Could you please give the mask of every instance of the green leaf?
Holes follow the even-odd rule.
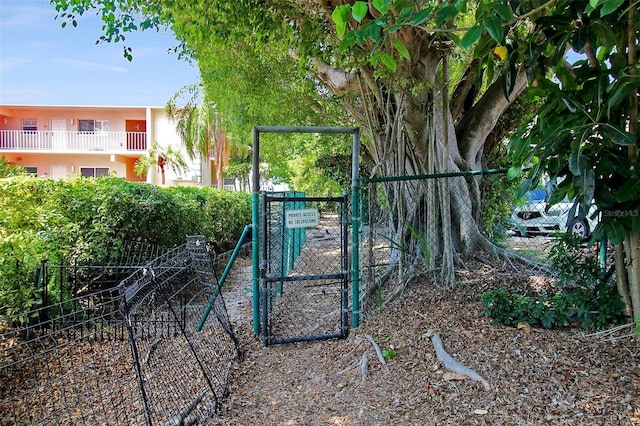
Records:
[[[373,5],[379,12],[383,13],[383,14],[387,12],[391,3],[391,0],[373,0]]]
[[[624,0],[605,0],[602,7],[601,11],[600,16],[603,17],[614,12],[618,10],[618,9],[624,2]]]
[[[611,93],[607,102],[607,107],[611,110],[617,110],[620,106],[620,104],[625,102],[628,98],[630,93],[635,93],[640,87],[640,80],[635,79],[635,81],[628,78],[621,78],[614,83]]]
[[[633,178],[628,180],[621,186],[617,190],[615,199],[619,202],[624,202],[632,200],[637,197],[640,192],[640,178]]]
[[[504,3],[497,3],[494,9],[497,14],[505,21],[509,21],[513,19],[513,12],[511,8],[508,4]]]
[[[582,155],[578,152],[572,152],[569,157],[568,165],[570,170],[573,175],[577,176],[581,175],[585,166],[585,161]]]
[[[356,37],[357,31],[353,31],[346,34],[346,35],[341,42],[339,46],[340,51],[345,51],[349,49],[355,45],[356,41]]]
[[[507,177],[509,180],[513,180],[522,174],[522,167],[518,166],[514,166],[509,168],[507,173]]]
[[[384,52],[379,52],[380,56],[380,61],[389,69],[394,72],[396,71],[397,67],[397,63],[395,59],[390,55]]]
[[[380,41],[382,34],[382,28],[374,22],[370,22],[361,27],[367,39],[370,39],[371,41],[378,42]]]
[[[550,309],[548,309],[541,315],[540,320],[541,323],[544,329],[551,329],[555,323],[556,317],[554,311]]]
[[[336,30],[339,37],[343,37],[346,30],[347,22],[351,11],[351,7],[347,4],[348,5],[341,5],[336,8],[332,14],[332,19],[336,25]]]
[[[499,43],[501,43],[503,39],[504,35],[504,31],[502,25],[502,21],[498,17],[494,16],[490,16],[485,18],[483,22],[489,34],[493,39]]]
[[[407,226],[410,231],[412,235],[419,243],[426,261],[428,264],[430,261],[430,250],[428,242],[423,237],[418,231],[418,230],[409,223],[407,223]]]
[[[352,7],[352,14],[355,20],[359,23],[361,23],[363,18],[365,17],[368,12],[368,7],[366,2],[360,1],[356,1],[356,2]]]
[[[576,100],[572,98],[569,98],[565,97],[562,99],[569,112],[574,113],[578,111],[579,110],[583,110],[583,106]]]
[[[616,221],[614,222],[609,222],[604,225],[605,230],[607,238],[614,244],[620,244],[624,241],[625,237],[625,231],[623,225]]]
[[[531,176],[524,181],[519,189],[516,197],[517,199],[521,199],[531,191],[534,187],[533,182]]]
[[[599,129],[603,135],[611,140],[615,144],[621,146],[626,146],[635,145],[636,137],[632,134],[621,129],[616,126],[607,123],[599,127]]]
[[[484,25],[479,24],[473,27],[468,31],[466,33],[461,40],[460,45],[463,49],[467,49],[479,40],[483,33],[485,28]]]
[[[416,14],[411,18],[411,25],[415,26],[419,26],[431,16],[433,12],[433,7],[429,7],[422,10]]]
[[[392,39],[392,43],[394,47],[398,52],[401,56],[408,60],[410,60],[410,56],[409,52],[407,48],[401,40],[397,39]]]
[[[454,20],[458,13],[455,7],[455,5],[444,2],[445,6],[442,7],[438,12],[436,16],[436,26],[440,27],[446,22]]]
[[[385,359],[392,359],[396,357],[396,355],[395,351],[391,350],[387,350],[383,349],[382,351],[381,349],[382,354]]]

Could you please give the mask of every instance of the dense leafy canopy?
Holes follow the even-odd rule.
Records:
[[[585,216],[593,200],[599,208],[603,225],[592,237],[597,241],[605,234],[617,244],[624,238],[624,229],[640,232],[640,215],[638,211],[638,200],[640,193],[640,180],[638,159],[630,154],[638,144],[638,135],[632,133],[631,124],[640,86],[638,75],[639,64],[628,59],[627,53],[636,47],[628,44],[628,24],[623,13],[612,13],[622,7],[622,2],[570,2],[557,4],[567,9],[565,14],[538,20],[549,40],[540,47],[549,60],[553,74],[546,73],[541,64],[534,70],[536,79],[530,93],[546,100],[538,112],[538,117],[532,125],[523,128],[512,142],[515,166],[532,165],[532,170],[521,191],[526,192],[547,176],[558,185],[549,202],[554,203],[567,197],[579,199],[578,214]],[[572,48],[572,62],[568,67],[563,60],[565,45]],[[636,20],[634,32],[640,31],[640,23]]]

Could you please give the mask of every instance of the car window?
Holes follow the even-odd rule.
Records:
[[[544,201],[546,196],[546,191],[541,188],[537,188],[532,191],[531,192],[528,198],[529,203],[530,202],[540,202]]]

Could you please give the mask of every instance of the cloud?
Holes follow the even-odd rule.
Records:
[[[54,20],[56,13],[55,9],[49,5],[38,6],[31,4],[25,4],[25,2],[11,1],[3,0],[2,8],[3,12],[0,16],[0,26],[5,29],[19,30],[25,32],[42,30],[43,26],[52,27],[61,25],[61,21]]]
[[[4,58],[4,56],[0,62],[0,73],[4,73],[29,66],[32,63],[29,59],[21,57],[13,58]]]
[[[116,72],[128,72],[127,68],[124,67],[107,65],[94,62],[72,59],[64,59],[61,61],[74,67],[79,67],[84,69],[95,70],[104,70]]]

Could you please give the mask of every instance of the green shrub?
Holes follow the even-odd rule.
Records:
[[[584,328],[603,328],[609,324],[622,322],[624,318],[622,311],[623,306],[615,287],[610,285],[599,285],[593,288],[581,287],[553,295],[528,296],[509,292],[503,289],[489,291],[482,293],[483,315],[492,318],[494,324],[503,324],[507,326],[516,326],[521,323],[526,323],[533,326],[540,326],[546,329],[561,327],[574,323],[578,323]]]
[[[0,178],[12,177],[22,175],[25,173],[25,169],[18,165],[9,164],[5,157],[1,157],[0,160]]]
[[[624,306],[616,287],[594,257],[585,254],[585,249],[580,246],[580,241],[569,233],[558,239],[550,254],[550,259],[555,270],[558,274],[558,293],[553,295],[540,295],[535,297],[512,293],[502,289],[489,291],[482,293],[483,315],[491,317],[496,324],[500,323],[509,326],[517,326],[520,322],[545,328],[563,327],[571,323],[578,323],[585,328],[602,328],[612,323],[620,323],[624,321],[623,310]]]
[[[46,255],[40,236],[32,232],[22,232],[24,233],[10,235],[2,238],[0,242],[0,315],[14,316],[19,315],[35,307],[40,301],[40,296],[36,283],[35,274],[40,264],[42,257]],[[20,316],[18,321],[24,323],[29,319],[25,316]]]
[[[23,176],[0,180],[0,294],[0,316],[24,312],[38,304],[39,296],[35,283],[35,274],[43,259],[56,264],[66,258],[80,263],[105,264],[114,251],[129,242],[140,242],[166,247],[184,244],[186,235],[202,234],[223,251],[233,247],[247,224],[251,223],[251,195],[209,188],[158,187],[142,183],[129,182],[113,177],[94,179],[49,180]]]

